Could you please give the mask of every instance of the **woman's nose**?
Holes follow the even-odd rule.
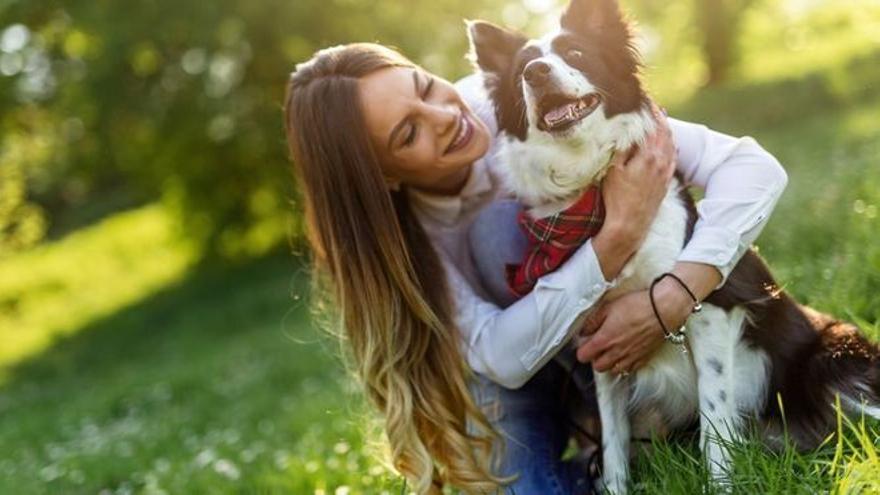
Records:
[[[433,124],[439,134],[444,134],[455,129],[460,112],[457,106],[452,104],[435,104],[430,106],[430,117]]]

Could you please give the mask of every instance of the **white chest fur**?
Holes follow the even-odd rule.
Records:
[[[683,352],[679,346],[663,345],[649,363],[634,375],[628,410],[637,411],[649,405],[658,410],[667,426],[678,427],[694,418],[698,408],[697,377],[691,355]],[[688,218],[688,213],[679,191],[683,185],[674,178],[641,247],[621,272],[616,286],[605,294],[605,299],[611,300],[633,291],[647,289],[654,278],[661,274],[672,270],[684,245]]]

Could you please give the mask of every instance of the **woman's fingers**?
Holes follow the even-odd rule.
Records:
[[[618,363],[623,359],[617,354],[616,349],[611,348],[592,361],[592,366],[594,370],[602,372],[611,371],[618,372],[623,370],[615,368],[620,366]]]
[[[577,349],[576,356],[580,362],[591,362],[598,358],[607,350],[610,345],[609,339],[603,334],[598,331],[592,335]]]
[[[587,315],[582,332],[583,335],[593,335],[599,328],[607,316],[607,305],[602,304]]]
[[[643,359],[639,356],[633,354],[629,354],[622,357],[618,363],[618,369],[622,372],[634,372],[640,369],[643,365]]]
[[[637,147],[633,146],[628,149],[624,151],[615,151],[613,156],[610,162],[610,171],[612,171],[616,168],[622,168],[627,166],[633,156],[637,151]]]
[[[644,147],[650,154],[650,159],[648,163],[651,167],[651,170],[661,177],[667,180],[671,178],[674,172],[675,164],[676,152],[670,126],[665,115],[656,104],[652,102],[651,109],[656,125],[654,131],[647,136]]]

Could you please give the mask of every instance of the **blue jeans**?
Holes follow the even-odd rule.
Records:
[[[506,489],[504,493],[514,495],[578,495],[591,493],[592,482],[581,462],[561,460],[571,434],[566,410],[561,399],[566,373],[561,366],[551,361],[521,388],[513,390],[504,388],[484,377],[478,376],[472,387],[475,400],[503,441],[495,450],[500,462],[499,474],[519,476]]]
[[[507,487],[506,493],[518,495],[563,495],[589,493],[593,486],[585,468],[579,463],[560,460],[570,438],[569,418],[563,388],[567,386],[568,372],[555,360],[547,364],[522,387],[514,390],[507,389],[479,375],[471,388],[476,401],[503,440],[504,445],[495,450],[500,459],[501,475],[518,475],[517,480]],[[469,241],[474,260],[485,289],[502,306],[507,306],[514,300],[507,288],[505,276],[505,264],[520,262],[526,247],[526,240],[516,224],[516,216],[521,207],[514,201],[500,201],[491,204],[482,210],[469,231]],[[584,366],[579,368],[575,382],[583,383],[591,381],[591,369]],[[571,385],[569,393],[580,393],[582,387]]]

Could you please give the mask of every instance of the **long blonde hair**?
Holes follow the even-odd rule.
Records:
[[[468,372],[459,348],[459,337],[452,318],[453,309],[441,262],[411,210],[404,190],[389,192],[366,130],[357,89],[358,79],[382,68],[415,66],[397,52],[377,44],[359,43],[323,49],[306,62],[298,65],[290,78],[285,101],[285,122],[288,142],[304,206],[307,231],[317,268],[330,279],[330,290],[358,376],[371,403],[381,412],[394,468],[405,475],[420,493],[438,493],[446,483],[470,493],[492,493],[504,481],[493,474],[490,463],[494,432],[468,392]]]

